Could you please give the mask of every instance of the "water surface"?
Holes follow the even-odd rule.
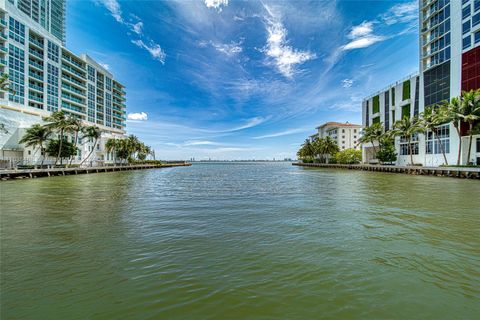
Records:
[[[294,167],[287,163],[214,163],[181,168],[95,174],[1,182],[0,243],[0,319],[348,319],[477,319],[480,312],[480,182],[457,179]]]

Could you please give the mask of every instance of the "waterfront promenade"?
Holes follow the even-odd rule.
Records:
[[[86,167],[62,168],[38,169],[28,169],[6,170],[0,171],[0,180],[19,179],[28,178],[47,177],[71,175],[84,174],[108,172],[149,169],[164,168],[185,166],[189,166],[192,164],[185,162],[179,162],[177,163],[167,163],[159,165],[146,164],[138,165],[108,166]]]
[[[292,164],[296,166],[325,168],[336,169],[341,169],[356,170],[391,173],[399,173],[415,175],[426,175],[437,176],[452,177],[470,179],[480,179],[480,168],[456,167],[434,167],[412,166],[375,165],[357,164],[347,165],[349,164],[331,164],[309,163],[302,163],[298,162]]]

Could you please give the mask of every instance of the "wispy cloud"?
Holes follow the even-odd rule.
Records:
[[[374,34],[373,22],[364,21],[362,24],[352,27],[348,37],[351,41],[342,47],[342,50],[350,50],[368,47],[378,42],[382,41],[386,39],[386,37],[377,35]]]
[[[137,46],[148,51],[154,59],[159,61],[163,64],[165,64],[166,55],[164,51],[161,46],[144,34],[143,30],[144,26],[143,21],[139,17],[131,14],[129,19],[124,19],[120,3],[116,0],[96,0],[101,4],[107,9],[115,20],[119,23],[127,27],[131,31],[141,39],[132,39],[131,42]]]
[[[227,6],[229,2],[229,0],[204,0],[204,2],[207,8],[213,8],[219,11],[222,11],[222,6]]]
[[[188,140],[190,141],[185,141],[183,144],[183,146],[204,146],[221,145],[220,143],[212,141],[206,140]]]
[[[259,117],[255,117],[250,119],[244,124],[236,127],[231,128],[227,130],[221,131],[219,132],[233,132],[248,129],[259,125],[263,123],[268,119],[260,117]]]
[[[380,17],[386,24],[390,25],[398,23],[416,22],[418,18],[418,0],[416,0],[406,3],[401,3],[394,6],[384,14]]]
[[[253,137],[253,139],[262,139],[280,137],[294,134],[301,133],[310,131],[313,129],[302,128],[298,128],[300,129],[291,129],[274,133]]]
[[[242,44],[242,40],[235,42],[236,41],[232,41],[229,43],[222,43],[211,41],[207,41],[203,40],[198,42],[198,46],[203,48],[211,46],[213,48],[217,51],[230,57],[242,52],[243,51]]]
[[[342,87],[344,88],[348,88],[352,87],[352,86],[354,82],[353,80],[349,79],[346,79],[342,80]]]
[[[280,15],[274,12],[269,6],[265,5],[264,7],[267,13],[264,18],[266,22],[266,27],[268,35],[267,43],[263,49],[263,51],[281,74],[288,78],[292,78],[296,72],[296,66],[312,59],[317,58],[315,54],[309,51],[302,51],[294,48],[288,45],[287,36],[288,32],[282,23]]]
[[[163,64],[165,64],[166,53],[165,55],[165,53],[159,45],[152,41],[151,40],[149,44],[147,44],[142,40],[132,40],[132,43],[139,47],[147,50],[153,58],[159,61]]]
[[[137,113],[129,113],[127,117],[128,120],[144,121],[148,120],[148,114],[144,112],[141,112]]]

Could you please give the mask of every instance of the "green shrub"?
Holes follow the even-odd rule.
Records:
[[[362,159],[362,151],[360,150],[350,149],[346,149],[335,154],[335,155],[332,160],[339,164],[356,164],[361,163]],[[329,163],[333,163],[332,161]]]
[[[397,159],[397,154],[395,151],[394,140],[392,139],[381,139],[379,145],[379,149],[377,153],[377,158],[380,162],[385,163],[391,163],[396,161]]]

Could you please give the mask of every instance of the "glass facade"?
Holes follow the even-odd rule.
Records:
[[[431,106],[439,103],[450,98],[450,62],[446,62],[442,64],[424,72],[424,91],[425,107]]]
[[[446,154],[450,153],[450,125],[446,124],[438,127],[436,133],[430,130],[426,132],[426,142],[425,146],[426,150],[425,150],[427,154],[442,154],[442,146]]]

